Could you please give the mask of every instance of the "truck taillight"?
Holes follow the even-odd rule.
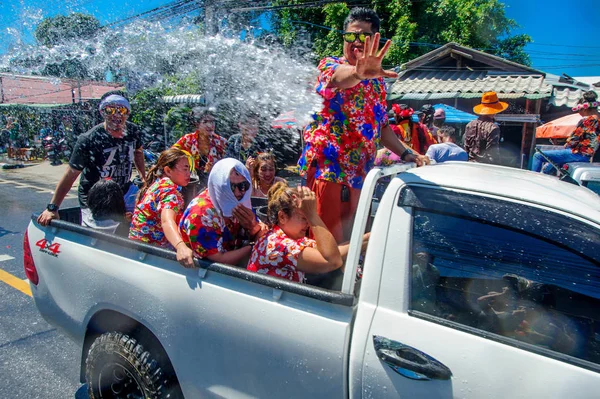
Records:
[[[24,267],[25,273],[29,281],[35,285],[37,285],[39,281],[37,270],[34,263],[32,253],[30,248],[28,236],[28,232],[26,230],[24,237],[23,245],[24,255]]]

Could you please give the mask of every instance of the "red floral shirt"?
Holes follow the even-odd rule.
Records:
[[[253,251],[247,269],[251,271],[282,278],[297,282],[304,282],[304,273],[297,270],[297,265],[298,259],[302,251],[306,248],[315,248],[316,244],[315,240],[305,237],[295,240],[288,237],[279,226],[274,226],[274,228],[261,237],[254,246]]]
[[[594,115],[586,117],[580,120],[576,128],[568,138],[567,141],[566,147],[571,149],[573,153],[578,153],[582,155],[593,156],[599,145],[600,135],[600,123],[598,117]]]
[[[218,253],[222,253],[241,248],[243,239],[245,233],[238,221],[231,217],[228,223],[213,204],[210,198],[208,190],[206,189],[191,201],[184,213],[179,226],[182,238],[199,257],[204,258]]]
[[[312,162],[316,161],[317,167],[315,178],[328,181],[346,184],[354,188],[362,188],[365,176],[373,166],[380,137],[381,128],[388,124],[385,84],[383,78],[364,80],[349,89],[330,88],[329,84],[337,67],[348,63],[345,58],[328,57],[322,60],[319,65],[320,75],[315,89],[324,99],[323,109],[314,116],[314,121],[307,126],[304,132],[305,147],[298,163],[301,174],[305,175]]]
[[[133,215],[129,234],[128,238],[163,247],[171,247],[163,231],[161,220],[161,211],[164,209],[172,209],[177,215],[177,224],[182,216],[184,204],[184,199],[177,186],[169,177],[164,177],[157,180],[150,186],[141,200],[136,205]]]
[[[224,157],[225,151],[227,144],[227,140],[219,135],[212,133],[209,139],[209,150],[206,156],[201,155],[198,137],[199,133],[200,132],[196,131],[183,136],[172,146],[184,150],[190,153],[194,159],[195,163],[195,168],[200,172],[209,173],[215,163]]]

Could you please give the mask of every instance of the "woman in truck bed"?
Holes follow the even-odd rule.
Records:
[[[148,172],[146,183],[140,190],[137,203],[133,214],[129,238],[166,248],[174,247],[177,252],[177,260],[185,267],[193,267],[193,253],[185,244],[178,229],[178,225],[184,210],[184,199],[179,188],[187,186],[190,179],[191,160],[185,152],[176,148],[171,148],[162,152],[156,164]]]
[[[252,249],[250,242],[256,239],[266,230],[266,226],[259,222],[252,211],[251,202],[251,180],[249,170],[239,161],[232,158],[225,158],[215,164],[208,178],[208,188],[202,192],[190,203],[185,211],[179,227],[183,239],[192,249],[198,257],[225,264],[245,266]]]
[[[345,244],[338,246],[333,236],[318,215],[315,193],[306,187],[295,189],[288,187],[287,182],[277,182],[269,191],[268,196],[269,200],[267,214],[273,228],[255,243],[247,270],[282,278],[301,283],[305,280],[304,273],[325,273],[341,268],[348,253],[349,244]],[[309,226],[315,239],[307,238]],[[363,242],[365,246],[368,239],[366,234]]]

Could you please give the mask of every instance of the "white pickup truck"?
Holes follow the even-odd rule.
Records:
[[[81,382],[87,382],[91,398],[460,398],[597,398],[600,391],[600,198],[588,190],[540,174],[497,166],[453,162],[411,169],[404,165],[370,171],[362,191],[341,290],[333,291],[253,273],[233,266],[198,262],[198,269],[184,269],[176,262],[174,253],[91,230],[68,221],[70,211],[43,228],[32,219],[24,239],[24,264],[36,304],[43,317],[69,334],[81,347]],[[372,219],[372,198],[378,178],[393,174]],[[363,259],[360,255],[360,236],[369,227],[372,235]],[[364,261],[361,283],[355,284],[357,266]]]

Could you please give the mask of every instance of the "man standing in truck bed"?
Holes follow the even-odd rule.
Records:
[[[380,21],[375,11],[365,8],[353,8],[344,22],[344,57],[328,57],[322,60],[318,66],[320,73],[315,90],[325,99],[323,109],[315,115],[313,122],[307,126],[304,133],[305,147],[298,163],[302,175],[307,178],[307,185],[316,193],[318,214],[339,243],[349,239],[353,220],[364,179],[374,164],[377,148],[380,141],[390,150],[400,156],[402,160],[422,164],[428,158],[413,154],[411,150],[400,142],[390,127],[387,115],[386,92],[384,77],[396,78],[397,73],[383,69],[381,63],[391,43],[389,39],[379,52],[379,32]]]
[[[121,95],[111,94],[101,100],[99,110],[105,121],[79,136],[70,159],[69,165],[57,186],[51,201],[39,217],[38,222],[43,225],[47,225],[52,219],[58,218],[58,208],[71,188],[77,177],[81,174],[78,196],[81,208],[82,220],[86,220],[91,215],[87,203],[87,195],[89,190],[98,180],[109,178],[118,183],[126,193],[131,176],[133,161],[142,179],[145,179],[145,167],[140,132],[136,125],[127,122],[131,109],[128,100]]]

